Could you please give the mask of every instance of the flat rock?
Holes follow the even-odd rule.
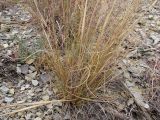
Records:
[[[35,79],[35,78],[37,74],[37,72],[32,72],[34,73],[27,74],[25,77],[25,78],[27,81],[31,81],[31,80]]]
[[[3,45],[4,48],[8,48],[10,46],[6,43],[4,44]]]
[[[32,115],[32,113],[27,113],[29,114],[25,115],[25,119],[28,120],[30,120]]]
[[[10,94],[14,94],[15,92],[15,90],[14,89],[10,89],[9,92]]]
[[[128,106],[132,105],[134,102],[134,100],[132,98],[128,100],[127,103]]]
[[[15,99],[12,97],[5,97],[4,101],[8,103],[10,103]]]
[[[19,74],[21,74],[21,68],[20,67],[16,67],[16,72]]]
[[[26,65],[22,65],[21,68],[21,73],[26,74],[24,75],[28,74],[29,66],[30,65],[24,64]]]
[[[160,41],[160,35],[158,34],[151,34],[150,37],[153,41],[153,45],[155,45],[159,43]]]
[[[33,120],[43,120],[39,117],[37,117]]]
[[[48,95],[44,95],[43,97],[42,95],[42,98],[44,101],[48,101],[49,100],[49,96]]]
[[[40,80],[42,80],[44,82],[48,81],[52,78],[51,77],[49,74],[45,73],[44,73],[40,75]]]
[[[35,86],[36,86],[40,83],[36,80],[32,80],[32,84]]]
[[[7,50],[7,56],[11,56],[12,55],[12,51],[11,50]]]
[[[4,92],[2,93],[7,93],[9,90],[9,88],[5,86],[1,86],[3,87],[0,87],[0,91]]]

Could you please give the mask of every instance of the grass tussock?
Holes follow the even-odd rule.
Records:
[[[119,49],[121,44],[126,37],[132,29],[134,24],[135,20],[136,11],[140,3],[140,0],[28,0],[27,3],[32,14],[34,18],[40,26],[44,39],[44,53],[40,58],[40,63],[46,66],[56,74],[58,78],[56,85],[58,89],[59,97],[65,99],[89,100],[98,98],[96,93],[98,88],[105,84],[114,76],[114,71],[117,60],[122,55]]]

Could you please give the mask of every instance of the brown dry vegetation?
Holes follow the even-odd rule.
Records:
[[[41,27],[42,32],[44,37],[44,47],[42,57],[39,58],[40,63],[46,66],[57,75],[59,81],[56,81],[56,85],[58,89],[59,97],[64,99],[73,100],[87,100],[100,99],[96,93],[99,88],[104,85],[111,80],[114,75],[115,67],[117,62],[120,57],[124,56],[120,49],[120,45],[132,29],[135,23],[135,19],[136,11],[140,3],[140,0],[132,0],[128,1],[124,0],[118,1],[120,0],[70,0],[66,1],[62,0],[28,0],[28,7],[36,21]],[[104,102],[106,100],[103,98]]]

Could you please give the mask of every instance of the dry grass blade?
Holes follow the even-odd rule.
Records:
[[[13,107],[22,106],[29,106],[27,107],[26,107],[16,110],[15,111],[3,114],[0,114],[0,118],[2,116],[10,115],[20,112],[25,111],[31,109],[32,109],[45,105],[49,104],[53,104],[57,102],[70,102],[75,100],[53,100],[51,101],[43,101],[31,103],[18,104],[12,105],[1,107],[0,108],[1,109],[9,108]]]

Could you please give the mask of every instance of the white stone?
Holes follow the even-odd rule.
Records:
[[[15,99],[11,97],[5,97],[5,102],[10,103]]]
[[[4,48],[8,48],[10,46],[6,43],[4,44],[3,45]]]
[[[37,117],[33,120],[43,120],[39,117]]]
[[[153,15],[149,15],[148,18],[150,20],[154,20],[154,16]]]
[[[21,72],[21,68],[20,67],[16,67],[17,73],[20,74]]]
[[[11,50],[7,50],[7,54],[8,56],[12,55],[12,51]]]
[[[10,94],[14,94],[15,92],[15,90],[14,89],[10,89],[9,92]]]
[[[9,88],[5,86],[1,86],[3,87],[0,87],[0,89],[3,93],[7,93],[9,90]]]
[[[29,81],[33,80],[36,76],[37,74],[37,72],[35,72],[33,73],[27,74],[25,77],[26,80]]]
[[[43,96],[42,95],[42,99],[45,101],[48,101],[49,100],[49,96],[47,95]]]
[[[21,68],[21,72],[26,75],[27,73],[28,75],[28,71],[29,67],[26,63],[25,65],[22,65]]]
[[[32,80],[32,84],[35,86],[36,86],[40,83],[36,80]]]
[[[21,86],[21,89],[19,90],[24,91],[26,89],[25,86]]]

